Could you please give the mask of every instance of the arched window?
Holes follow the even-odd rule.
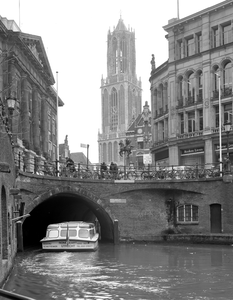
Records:
[[[190,103],[194,103],[194,95],[195,87],[194,89],[195,85],[194,78],[194,74],[193,72],[189,74],[187,84],[188,101]]]
[[[117,39],[115,38],[113,38],[112,45],[113,65],[113,73],[116,74],[117,72],[117,55],[118,57],[117,52]]]
[[[227,62],[224,67],[223,70],[223,96],[230,96],[232,93],[232,70],[231,63],[229,62]]]
[[[189,204],[187,205],[181,205],[177,207],[176,211],[177,223],[197,223],[198,221],[198,206]]]
[[[112,131],[116,131],[117,130],[118,122],[118,102],[117,91],[114,87],[112,90],[111,96],[110,111],[111,121],[110,128]]]
[[[202,102],[203,98],[203,80],[202,71],[200,71],[197,75],[197,81],[198,89],[197,100],[198,102]]]
[[[123,38],[120,43],[120,73],[124,73],[126,70],[126,59],[127,47],[126,40],[127,39]]]
[[[181,107],[183,106],[183,98],[184,100],[183,93],[183,77],[181,76],[179,76],[177,80],[177,105]]]

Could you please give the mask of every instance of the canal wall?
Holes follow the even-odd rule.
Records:
[[[173,243],[178,243],[205,244],[209,244],[228,245],[232,245],[233,247],[233,235],[223,234],[174,234],[167,234],[169,235],[164,235],[161,240],[162,241]]]
[[[1,139],[0,148],[0,288],[7,277],[13,265],[15,256],[17,251],[16,224],[12,220],[15,216],[15,211],[17,210],[16,205],[15,199],[13,195],[11,195],[11,191],[15,186],[16,171],[14,165],[14,157],[13,153],[14,149],[13,143],[11,139],[11,135],[8,135],[0,132],[0,141]]]

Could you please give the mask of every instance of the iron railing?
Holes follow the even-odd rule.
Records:
[[[107,170],[102,170],[100,164],[90,165],[73,163],[75,164],[68,165],[64,162],[58,161],[48,163],[48,162],[39,163],[37,160],[23,165],[21,160],[16,161],[17,169],[27,173],[43,176],[50,176],[74,178],[86,180],[90,179],[95,180],[182,180],[186,179],[188,180],[208,178],[214,178],[222,176],[227,170],[227,172],[231,171],[231,166],[227,165],[223,162],[221,175],[219,164],[215,164],[176,166],[148,166],[143,168],[131,166],[118,166],[116,170],[111,170],[108,165]]]

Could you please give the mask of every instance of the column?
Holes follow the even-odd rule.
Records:
[[[22,89],[21,98],[21,111],[22,131],[22,135],[23,145],[28,149],[30,149],[30,132],[29,113],[29,93],[28,86],[27,75],[25,74],[23,74],[22,78],[21,91]]]
[[[44,96],[43,95],[41,102],[41,129],[42,147],[42,153],[45,158],[48,156],[48,107],[47,98]]]
[[[39,156],[41,151],[40,146],[40,135],[39,120],[38,101],[38,91],[36,87],[37,86],[33,86],[32,105],[32,124],[33,142],[33,149]]]

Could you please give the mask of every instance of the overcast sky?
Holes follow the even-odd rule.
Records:
[[[109,28],[112,32],[115,25],[116,26],[121,15],[126,26],[135,30],[136,42],[136,70],[138,78],[141,77],[143,90],[142,95],[142,106],[147,100],[150,105],[150,88],[149,79],[151,68],[151,54],[155,54],[156,68],[168,59],[168,46],[164,31],[162,27],[167,24],[169,19],[177,17],[177,0],[146,0],[142,1],[136,0],[25,0],[0,0],[0,15],[9,19],[14,19],[23,32],[41,36],[55,78],[58,71],[58,92],[65,105],[59,109],[59,143],[63,143],[67,134],[71,152],[83,151],[86,155],[86,149],[80,147],[81,143],[90,145],[89,152],[89,158],[92,163],[98,162],[98,131],[101,127],[101,93],[100,88],[102,74],[105,79],[107,72],[107,35]],[[217,0],[179,0],[179,16],[182,18],[223,1]]]

